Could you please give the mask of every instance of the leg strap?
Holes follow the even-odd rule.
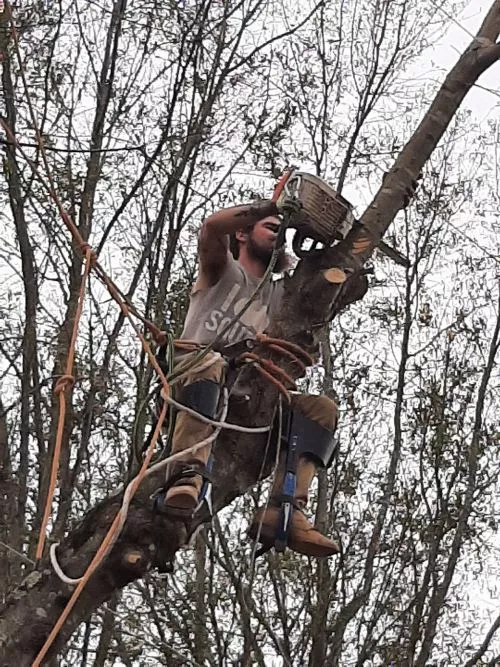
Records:
[[[213,419],[216,417],[220,394],[220,385],[216,381],[201,379],[180,388],[178,395],[173,394],[178,402],[208,418]],[[142,447],[141,454],[148,448],[154,433],[157,421],[152,426],[149,434]],[[163,405],[163,400],[160,393],[161,388],[159,386],[156,401],[158,415]],[[164,434],[167,435],[167,420],[163,427]]]
[[[192,464],[188,461],[173,463],[173,471],[166,483],[153,494],[155,511],[164,514],[169,514],[168,508],[165,503],[167,493],[170,488],[176,485],[179,481],[199,475],[203,478],[203,485],[199,497],[198,508],[205,502],[211,511],[211,498],[212,480],[210,472],[213,466],[213,459],[208,462],[207,466],[194,462]],[[179,393],[178,402],[208,418],[212,419],[216,417],[220,393],[220,383],[210,380],[202,379],[182,387]]]
[[[204,416],[212,419],[216,416],[220,393],[220,384],[212,380],[201,379],[189,384],[183,386],[179,393],[178,402],[194,410]]]
[[[284,439],[284,443],[288,450],[292,447],[295,464],[302,455],[312,459],[319,465],[323,467],[328,467],[332,462],[336,447],[336,440],[333,433],[328,429],[301,414],[299,411],[291,410],[288,416],[288,429],[285,429]]]

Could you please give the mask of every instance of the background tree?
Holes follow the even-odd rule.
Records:
[[[413,77],[428,43],[444,25],[434,3],[364,2],[347,7],[327,2],[300,7],[279,3],[214,3],[205,0],[187,5],[142,3],[141,10],[116,1],[110,10],[93,2],[23,3],[15,11],[20,60],[5,11],[1,25],[3,116],[21,147],[5,139],[4,248],[5,279],[1,297],[2,396],[0,409],[2,596],[7,603],[0,638],[3,648],[12,637],[24,645],[15,661],[29,665],[58,607],[71,591],[45,572],[25,596],[18,587],[30,571],[44,506],[58,407],[50,389],[63,371],[78,294],[82,261],[64,233],[57,213],[27,162],[28,157],[43,173],[43,160],[34,136],[27,91],[37,117],[57,191],[78,226],[125,293],[155,322],[179,330],[194,270],[196,228],[208,210],[272,188],[271,173],[288,159],[327,177],[364,206],[421,118],[436,87]],[[417,202],[390,227],[394,242],[412,259],[407,271],[379,259],[370,295],[336,321],[330,336],[323,336],[323,366],[316,366],[303,382],[312,390],[321,386],[340,394],[342,415],[337,466],[318,486],[318,521],[340,533],[343,554],[336,562],[316,564],[287,555],[255,562],[243,534],[261,489],[235,502],[199,537],[195,550],[178,553],[175,576],[165,581],[152,572],[98,609],[88,597],[72,618],[65,636],[88,613],[59,660],[63,664],[229,664],[268,664],[276,655],[282,664],[426,664],[495,659],[495,617],[473,595],[473,573],[481,569],[480,587],[491,587],[496,566],[498,435],[494,412],[498,375],[498,244],[495,238],[499,183],[484,163],[495,151],[499,129],[494,122],[478,124],[468,111],[458,113],[426,169]],[[78,346],[77,377],[68,415],[52,539],[57,542],[88,509],[120,487],[131,466],[131,440],[142,440],[148,423],[142,407],[155,378],[101,284],[93,281]],[[70,549],[61,559],[69,574],[78,575],[97,545],[87,542],[89,521],[66,542]],[[498,36],[498,2],[493,4],[490,30],[472,45],[467,58],[479,57]],[[386,183],[384,211],[397,210],[406,176],[396,172]],[[237,483],[240,491],[257,478],[259,451]],[[91,515],[98,535],[109,521],[100,507]],[[40,605],[47,582],[56,596],[52,611]],[[28,612],[33,622],[28,635],[12,631]],[[106,597],[119,581],[106,580],[108,568],[97,581]],[[238,491],[221,485],[226,502]],[[445,3],[445,13],[457,13],[458,3]],[[228,460],[221,456],[221,479],[227,472]],[[480,216],[480,231],[469,223]],[[237,456],[247,451],[241,438]]]

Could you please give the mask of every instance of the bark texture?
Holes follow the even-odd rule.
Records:
[[[348,304],[362,298],[368,286],[361,270],[403,204],[407,191],[432,153],[468,91],[486,69],[500,58],[500,44],[496,43],[500,29],[500,0],[495,0],[477,36],[463,54],[444,82],[428,112],[397,160],[371,204],[357,226],[341,244],[321,254],[303,259],[291,278],[287,279],[282,311],[272,324],[271,333],[299,344],[312,355],[317,354],[323,326]],[[176,552],[189,536],[185,526],[154,515],[150,495],[161,483],[162,479],[151,477],[141,487],[130,507],[128,519],[121,536],[110,555],[87,585],[52,649],[52,655],[66,641],[77,626],[124,585],[144,575],[149,569],[173,560]],[[0,629],[0,665],[30,666],[72,593],[72,587],[62,583],[46,562],[39,571],[32,572],[12,595],[1,612]],[[215,448],[217,463],[215,474],[214,510],[218,511],[255,484],[261,472],[267,437],[247,435],[226,431],[220,437]],[[121,497],[120,493],[102,502],[88,513],[79,526],[70,531],[58,550],[60,564],[70,577],[81,576],[97,550],[119,508]],[[230,403],[228,421],[251,426],[267,425],[271,419],[277,391],[251,371],[245,371],[241,391]],[[322,276],[325,269],[339,266],[351,276],[343,286],[332,285]],[[268,472],[275,453],[269,452],[263,475]],[[294,371],[281,360],[275,359],[289,372]]]

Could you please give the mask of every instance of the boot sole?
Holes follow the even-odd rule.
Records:
[[[291,538],[287,545],[292,551],[311,557],[322,558],[326,558],[337,554],[341,551],[336,544],[334,548],[330,546],[322,546],[315,543],[309,543],[299,542]],[[252,524],[249,530],[249,537],[253,540],[257,539],[265,548],[273,548],[275,540],[275,529],[265,525],[261,525],[259,533],[259,524]]]
[[[323,547],[319,545],[311,543],[306,544],[297,542],[292,539],[288,545],[290,549],[304,555],[320,558],[326,558],[337,554],[341,551],[338,546],[332,547]]]

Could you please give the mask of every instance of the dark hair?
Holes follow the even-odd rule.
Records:
[[[231,233],[229,236],[229,249],[234,259],[237,260],[239,257],[239,243],[236,237],[236,233]]]
[[[239,247],[239,243],[236,237],[236,232],[229,235],[229,249],[234,259],[237,260],[239,257],[240,250]],[[262,205],[266,201],[264,197],[257,196],[250,202],[250,206],[253,205]],[[252,227],[253,228],[257,222],[257,220]]]
[[[234,232],[229,235],[229,250],[236,261],[239,257],[240,251],[240,245],[238,240],[236,237],[237,232]],[[251,228],[247,229],[247,233],[252,231],[257,223],[254,223]]]

